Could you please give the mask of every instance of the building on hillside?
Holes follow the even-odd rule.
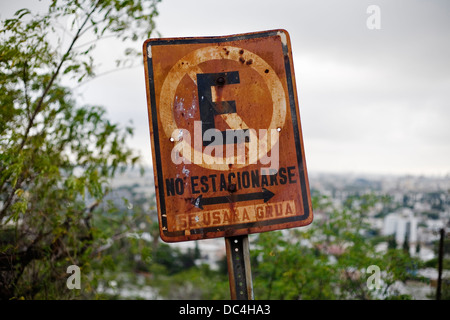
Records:
[[[401,248],[404,247],[405,243],[409,246],[409,251],[411,255],[416,255],[416,248],[418,240],[418,219],[414,215],[413,211],[408,208],[402,208],[394,213],[389,214],[384,218],[383,235],[394,235],[397,248]]]

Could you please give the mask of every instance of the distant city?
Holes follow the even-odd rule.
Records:
[[[450,176],[440,177],[412,176],[392,176],[325,174],[310,174],[310,186],[311,190],[330,197],[338,208],[350,195],[372,193],[380,196],[385,195],[390,196],[392,200],[391,207],[388,211],[379,204],[369,214],[369,222],[374,230],[378,231],[382,235],[394,235],[397,247],[401,247],[406,237],[409,243],[411,255],[418,256],[423,260],[428,260],[434,257],[430,246],[432,242],[439,239],[439,230],[448,226],[450,219]],[[420,246],[420,250],[416,250],[418,245]]]
[[[377,250],[386,250],[393,245],[399,248],[408,248],[411,256],[416,257],[425,262],[436,258],[434,244],[439,238],[439,230],[443,228],[450,232],[450,175],[444,176],[383,175],[339,174],[309,172],[309,180],[311,193],[328,197],[334,207],[339,208],[349,196],[369,193],[381,196],[389,196],[391,200],[388,208],[378,202],[368,214],[368,221],[371,232],[381,236],[389,236],[395,243],[382,242],[377,245]],[[152,168],[147,168],[142,176],[138,169],[129,171],[115,178],[112,184],[112,191],[108,195],[106,201],[113,201],[116,205],[125,209],[130,209],[137,203],[156,220],[156,211],[154,181]],[[175,243],[170,245],[185,250],[193,249],[196,245],[200,250],[202,257],[197,263],[208,263],[212,269],[218,269],[218,262],[225,256],[225,243],[223,238]],[[420,274],[430,280],[431,285],[419,287],[415,284],[401,288],[406,294],[410,294],[417,299],[427,299],[434,289],[432,287],[437,278],[437,270],[433,268],[420,269]],[[315,210],[313,219],[321,219],[325,213]],[[143,238],[153,241],[151,234],[144,231]],[[450,272],[445,271],[444,277],[449,278]]]

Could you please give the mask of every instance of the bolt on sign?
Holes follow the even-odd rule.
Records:
[[[161,239],[171,242],[233,236],[303,226],[312,222],[313,217],[303,144],[289,34],[284,29],[216,37],[149,39],[143,44],[149,119],[157,202]]]

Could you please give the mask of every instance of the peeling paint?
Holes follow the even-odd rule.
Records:
[[[285,46],[287,46],[287,37],[284,31],[278,31],[277,35],[279,35],[281,39],[282,44]]]
[[[149,57],[151,60],[152,56],[152,53],[151,46],[150,44],[147,48],[148,59]]]

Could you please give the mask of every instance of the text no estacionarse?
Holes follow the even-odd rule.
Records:
[[[295,170],[296,166],[291,166],[289,167],[281,167],[277,170],[268,170],[265,174],[261,174],[259,169],[247,171],[241,171],[207,175],[199,176],[168,178],[165,179],[166,191],[166,196],[183,195],[186,191],[185,179],[189,179],[190,185],[190,193],[195,194],[206,193],[211,191],[214,192],[227,191],[229,185],[234,184],[237,190],[244,189],[265,187],[278,185],[293,184],[297,183]]]

